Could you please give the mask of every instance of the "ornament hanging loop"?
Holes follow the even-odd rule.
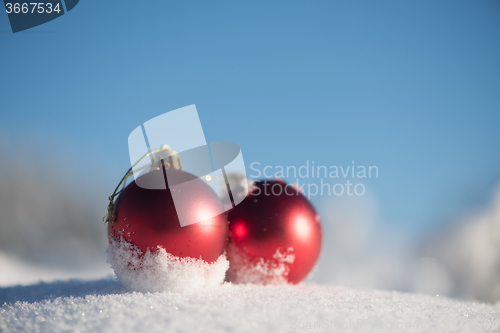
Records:
[[[170,169],[170,168],[180,170],[182,169],[181,163],[179,155],[176,151],[172,150],[170,146],[164,143],[161,148],[150,151],[144,155],[129,169],[116,187],[113,193],[109,198],[109,203],[107,209],[107,214],[102,218],[105,223],[113,221],[113,214],[115,198],[122,192],[125,186],[126,179],[135,173],[149,168],[153,170],[162,168],[162,160],[165,168]],[[138,169],[135,168],[147,157],[151,157],[151,164],[142,167]]]

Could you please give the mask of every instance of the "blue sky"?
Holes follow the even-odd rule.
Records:
[[[197,105],[207,141],[230,141],[241,145],[247,167],[256,160],[266,165],[302,165],[309,159],[319,165],[378,165],[380,178],[368,182],[380,205],[380,219],[389,226],[398,226],[412,232],[425,233],[471,205],[485,204],[500,179],[500,3],[496,1],[313,1],[187,2],[155,1],[137,2],[81,0],[77,7],[64,16],[29,31],[11,34],[6,13],[0,13],[0,131],[8,145],[33,142],[49,159],[55,146],[73,150],[70,154],[90,176],[111,190],[129,166],[127,140],[129,133],[141,123],[165,112],[192,104]]]

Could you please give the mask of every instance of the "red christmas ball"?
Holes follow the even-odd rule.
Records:
[[[280,180],[255,182],[253,189],[242,202],[230,211],[228,217],[230,222],[227,252],[230,267],[226,275],[226,280],[238,283],[250,282],[267,284],[281,281],[296,284],[303,280],[313,268],[320,254],[322,239],[320,219],[314,208],[304,195],[291,186]]]
[[[114,237],[117,241],[123,239],[139,248],[144,253],[149,249],[154,252],[159,245],[173,256],[199,258],[210,263],[215,262],[224,252],[228,234],[227,218],[225,214],[220,214],[197,223],[181,227],[178,215],[180,209],[184,217],[191,215],[195,219],[200,212],[209,216],[223,211],[221,200],[213,190],[205,182],[193,175],[182,170],[170,169],[165,170],[167,182],[167,189],[150,189],[165,187],[164,170],[160,169],[148,172],[129,184],[119,195],[114,206],[112,221],[108,222],[108,238]],[[168,189],[168,183],[173,181],[177,184],[189,182],[190,191],[175,191],[176,188]],[[177,205],[174,205],[174,197]]]

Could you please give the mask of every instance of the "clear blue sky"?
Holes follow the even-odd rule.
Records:
[[[211,1],[107,1],[81,0],[77,7],[60,18],[25,32],[11,34],[6,13],[0,13],[0,127],[4,140],[32,142],[42,150],[49,149],[54,142],[79,149],[77,155],[92,177],[111,189],[129,166],[127,137],[136,126],[162,113],[191,104],[197,105],[207,140],[235,142],[242,147],[247,168],[252,161],[273,165],[303,165],[307,159],[323,165],[377,165],[381,176],[370,184],[380,202],[381,218],[385,223],[423,232],[447,219],[465,206],[484,203],[500,180],[500,2],[496,1]]]

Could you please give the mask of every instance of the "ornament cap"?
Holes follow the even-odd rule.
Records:
[[[160,169],[162,165],[162,160],[166,169],[170,169],[170,168],[178,170],[182,170],[181,160],[177,151],[171,149],[170,145],[165,144],[161,146],[158,152],[154,153],[151,157],[152,165],[151,169]]]
[[[151,150],[138,160],[127,172],[115,189],[113,193],[109,198],[108,210],[106,215],[104,216],[103,221],[108,222],[112,222],[113,220],[114,198],[125,188],[126,179],[134,173],[134,168],[136,168],[140,162],[149,156],[151,160],[151,164],[144,167],[140,169],[143,170],[148,167],[151,171],[157,169],[162,169],[162,164],[165,168],[170,169],[182,170],[179,153],[171,149],[170,145],[164,144],[160,149]],[[120,186],[123,186],[121,191],[119,190]]]

